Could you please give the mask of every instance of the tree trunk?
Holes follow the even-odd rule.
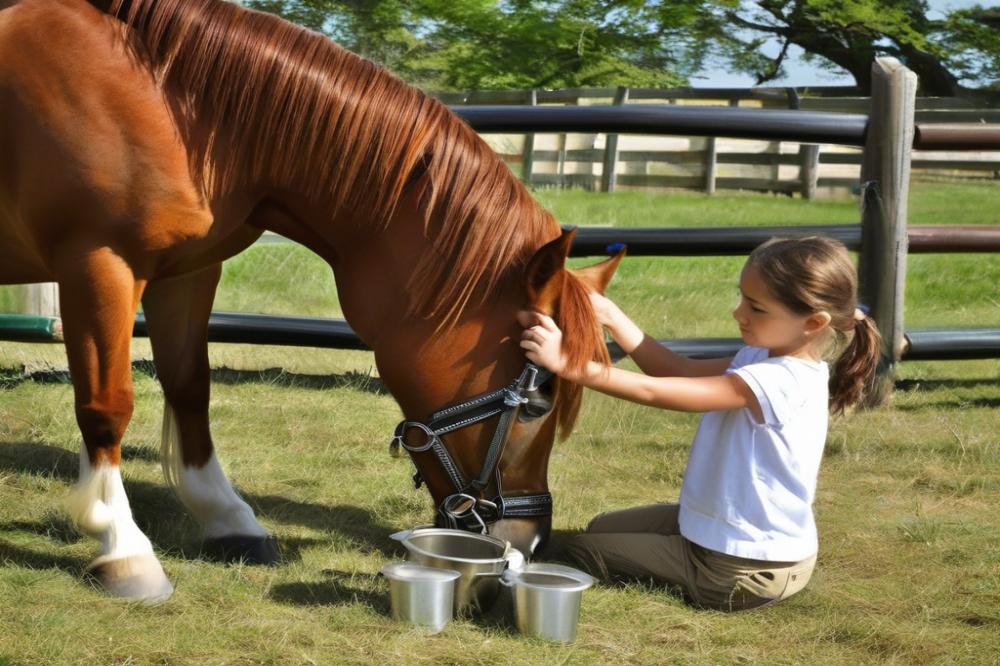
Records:
[[[960,95],[961,87],[955,76],[943,65],[939,59],[932,55],[909,46],[904,45],[899,49],[907,67],[918,75],[920,94],[926,96],[952,97]]]

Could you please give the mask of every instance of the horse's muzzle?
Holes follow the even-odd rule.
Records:
[[[548,542],[551,530],[551,516],[534,518],[508,518],[499,520],[489,526],[489,534],[508,541],[522,552],[528,560],[542,552]]]

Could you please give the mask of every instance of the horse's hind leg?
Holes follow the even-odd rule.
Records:
[[[55,256],[55,270],[59,285],[65,341],[74,388],[76,416],[85,443],[80,458],[79,482],[70,505],[73,517],[80,529],[100,540],[101,553],[87,569],[113,595],[154,603],[169,597],[173,589],[153,551],[151,543],[134,522],[120,472],[120,444],[133,410],[130,345],[134,316],[143,283],[135,279],[129,265],[107,248],[94,249],[64,248]]]
[[[279,559],[274,541],[257,521],[251,508],[234,491],[215,455],[209,427],[210,371],[207,352],[207,324],[222,266],[217,265],[200,272],[149,284],[142,299],[157,373],[165,394],[162,462],[166,479],[186,507],[204,528],[206,553],[219,559],[238,560],[258,564],[274,564]]]

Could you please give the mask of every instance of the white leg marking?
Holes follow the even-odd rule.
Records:
[[[153,551],[150,541],[135,524],[118,466],[101,464],[95,468],[91,466],[85,447],[81,447],[78,484],[70,496],[69,507],[71,517],[82,531],[99,540],[101,544],[101,555],[97,561],[115,560],[136,555],[152,555]]]
[[[257,521],[251,508],[233,489],[214,453],[202,468],[186,466],[182,463],[174,413],[169,404],[165,400],[163,430],[161,446],[161,458],[165,479],[188,510],[203,526],[206,538],[218,538],[228,536],[253,536],[268,537],[268,532]]]

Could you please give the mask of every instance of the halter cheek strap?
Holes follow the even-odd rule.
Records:
[[[514,421],[522,405],[528,402],[527,393],[533,392],[552,377],[552,372],[528,362],[518,378],[503,388],[482,394],[435,412],[427,422],[405,420],[398,424],[390,444],[390,453],[398,457],[400,446],[410,454],[432,452],[455,488],[455,493],[447,496],[438,507],[438,516],[447,527],[463,529],[485,533],[489,524],[505,518],[549,516],[552,512],[552,499],[550,493],[504,497],[497,467]],[[478,476],[468,481],[441,440],[441,436],[498,415],[499,419]],[[481,495],[495,474],[498,495],[491,500],[484,499]],[[415,430],[421,432],[425,438],[422,443],[411,445],[406,442],[406,434]],[[415,487],[419,488],[423,481],[418,471],[414,476]]]

